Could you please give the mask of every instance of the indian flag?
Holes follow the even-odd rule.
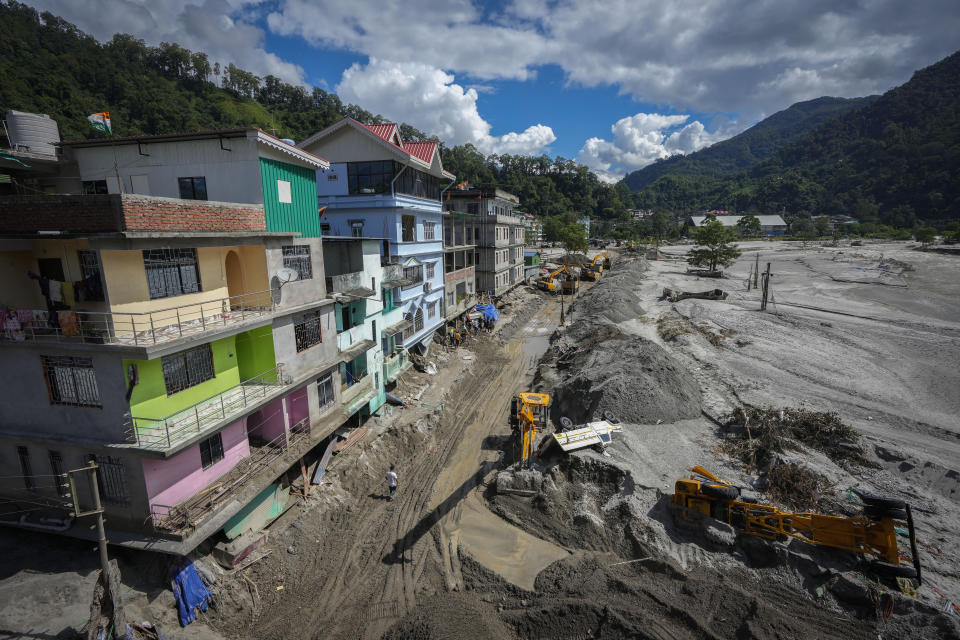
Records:
[[[101,113],[90,114],[87,118],[93,128],[97,131],[103,132],[111,136],[112,132],[111,121],[109,112],[99,112]]]

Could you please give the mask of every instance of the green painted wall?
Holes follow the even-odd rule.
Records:
[[[137,364],[139,375],[139,383],[134,389],[130,402],[132,416],[143,418],[162,418],[177,412],[236,385],[241,381],[235,344],[235,335],[211,343],[215,374],[214,378],[167,397],[162,368],[161,359],[143,361],[123,360],[124,372],[129,371],[129,365],[133,363]]]
[[[260,168],[264,200],[264,205],[267,231],[273,232],[286,231],[298,231],[305,237],[321,237],[316,184],[316,171],[264,158],[260,158]],[[279,203],[277,180],[283,180],[291,183],[291,203]]]
[[[271,325],[258,328],[236,335],[236,356],[238,363],[240,381],[247,380],[276,367],[273,335]]]
[[[290,500],[290,492],[289,487],[282,486],[280,481],[269,486],[224,524],[223,530],[228,539],[234,539],[248,530],[255,529],[259,530],[283,513],[286,509]]]

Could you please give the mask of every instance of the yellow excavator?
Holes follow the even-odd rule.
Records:
[[[743,534],[782,541],[791,536],[810,544],[841,549],[876,557],[870,566],[876,575],[922,579],[913,520],[910,505],[900,500],[857,492],[865,506],[863,518],[819,514],[786,512],[772,506],[759,504],[741,496],[739,487],[723,481],[701,466],[690,468],[691,476],[677,480],[671,502],[674,520],[679,525],[686,523],[694,525],[710,517],[729,524]],[[900,557],[894,520],[906,522],[912,557]]]
[[[599,280],[603,272],[605,263],[605,255],[602,253],[594,257],[592,261],[583,265],[582,276],[587,279],[593,281]]]
[[[537,434],[546,428],[548,420],[547,412],[551,399],[549,394],[528,392],[522,392],[513,398],[511,417],[514,429],[519,432],[521,465],[525,467],[529,465],[530,460],[534,455],[534,446]]]
[[[570,274],[570,272],[565,265],[564,265],[537,281],[537,287],[542,290],[546,291],[555,292],[559,291],[560,285],[557,279],[562,273]]]

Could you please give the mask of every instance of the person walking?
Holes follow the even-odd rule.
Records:
[[[388,499],[392,501],[396,492],[398,484],[398,478],[395,471],[395,467],[392,463],[385,475],[390,497]]]

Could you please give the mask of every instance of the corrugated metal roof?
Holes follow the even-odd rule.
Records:
[[[389,142],[393,143],[393,136],[397,129],[397,124],[395,123],[370,124],[360,123],[366,128],[379,137]]]
[[[402,147],[404,151],[417,158],[427,163],[432,163],[433,157],[438,143],[432,141],[426,141],[422,142],[405,142]]]

